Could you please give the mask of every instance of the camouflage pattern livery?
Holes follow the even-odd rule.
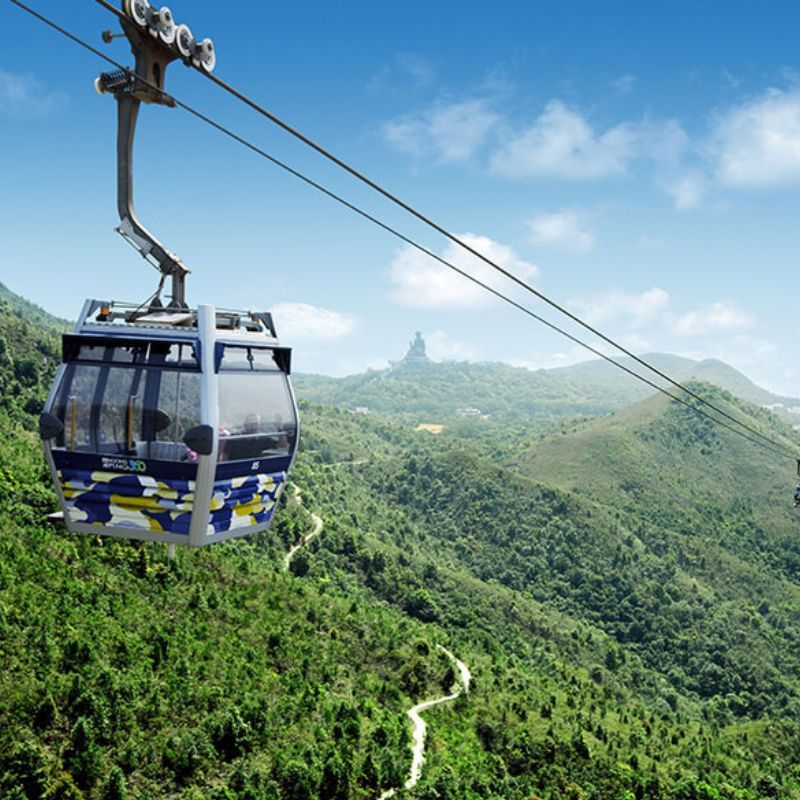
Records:
[[[276,504],[286,480],[286,472],[270,474],[256,474],[226,479],[219,479],[215,481],[212,495],[209,534],[222,532],[269,522]]]
[[[195,480],[171,477],[157,479],[145,474],[124,474],[102,471],[88,471],[61,466],[57,471],[70,519],[74,523],[129,528],[188,536],[195,497]],[[207,530],[210,535],[269,522],[286,479],[286,473],[282,471],[274,474],[259,474],[215,480]]]
[[[157,480],[150,476],[141,474],[123,474],[101,471],[86,471],[61,467],[57,471],[70,519],[74,523],[142,529],[149,531],[188,535],[194,498],[195,480],[170,478]]]

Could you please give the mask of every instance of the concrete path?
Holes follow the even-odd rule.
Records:
[[[420,778],[424,761],[424,750],[427,725],[420,715],[424,711],[434,706],[457,699],[463,693],[468,693],[471,674],[467,666],[453,655],[450,651],[440,645],[436,646],[445,654],[457,668],[459,673],[459,680],[454,686],[451,694],[432,700],[425,701],[412,707],[407,713],[413,725],[412,763],[409,776],[403,788],[409,789],[414,787]],[[393,788],[386,791],[380,796],[379,800],[387,800],[396,794],[397,789]]]
[[[284,571],[288,571],[292,560],[298,551],[321,533],[323,526],[323,520],[316,514],[310,513],[313,524],[312,529],[301,537],[300,541],[288,551],[284,559]],[[300,490],[296,484],[292,484],[293,490],[293,499],[299,506],[303,506]]]

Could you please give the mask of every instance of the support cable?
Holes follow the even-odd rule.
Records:
[[[735,424],[745,428],[758,437],[770,441],[770,439],[727,412],[698,393],[687,387],[610,337],[509,270],[505,268],[411,205],[337,156],[329,150],[229,84],[211,73],[198,69],[203,76],[268,120],[339,167],[376,192],[429,227],[506,277],[600,339],[672,385]],[[122,20],[127,16],[107,0],[94,0],[102,7]]]
[[[671,392],[598,349],[537,314],[530,309],[465,271],[421,244],[260,148],[198,110],[173,96],[175,105],[328,197],[465,278],[542,324],[654,389],[702,416],[757,445],[776,454],[798,461],[797,455],[775,440],[742,422],[623,347],[519,278],[406,204],[309,139],[243,96],[240,99],[388,198],[528,291],[538,297],[635,361],[658,375],[696,401],[710,408],[737,426],[711,415],[692,402]],[[18,0],[9,1],[101,59],[136,78],[140,82],[157,91],[161,90],[104,53]],[[203,72],[208,77],[238,97],[239,92],[218,79]],[[95,0],[118,16],[125,15],[104,0]],[[754,435],[749,437],[741,428]]]

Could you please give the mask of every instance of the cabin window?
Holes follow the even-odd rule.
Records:
[[[75,362],[68,364],[56,397],[54,412],[64,423],[64,431],[54,445],[58,448],[88,453],[135,456],[139,458],[176,461],[191,460],[192,455],[182,441],[185,432],[200,422],[200,374],[196,372],[129,366],[117,366]],[[115,359],[107,359],[105,364],[116,364]]]
[[[297,434],[297,419],[287,377],[276,365],[272,350],[242,347],[225,347],[219,374],[219,405],[220,421],[219,460],[224,461],[286,456],[293,450]]]
[[[68,363],[76,362],[85,363],[145,365],[156,367],[160,366],[177,369],[199,370],[196,345],[191,342],[146,341],[126,340],[98,337],[87,337],[68,334],[63,337],[63,360]]]

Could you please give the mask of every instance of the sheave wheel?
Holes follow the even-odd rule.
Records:
[[[134,20],[135,23],[141,27],[147,27],[148,19],[148,13],[150,6],[147,0],[125,0],[124,9],[127,15]]]

